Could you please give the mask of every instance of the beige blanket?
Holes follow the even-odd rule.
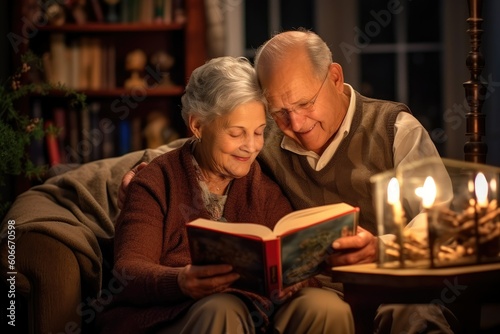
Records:
[[[141,161],[150,161],[155,157],[183,143],[180,139],[175,144],[168,146],[162,146],[158,149],[133,152],[120,157],[100,160],[84,164],[63,174],[52,177],[41,185],[32,188],[19,196],[15,201],[3,221],[1,227],[1,247],[5,251],[7,220],[15,220],[17,241],[24,233],[33,232],[46,234],[60,241],[73,250],[80,266],[83,279],[97,296],[101,288],[102,268],[102,255],[99,243],[111,239],[114,235],[114,222],[120,212],[117,206],[117,194],[123,175]],[[6,260],[8,256],[2,256],[2,267],[7,268]]]

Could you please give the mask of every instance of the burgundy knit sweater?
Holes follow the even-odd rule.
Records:
[[[190,263],[190,257],[185,224],[198,217],[211,219],[204,205],[192,161],[191,149],[189,141],[183,147],[160,156],[154,160],[144,169],[140,171],[130,184],[123,210],[117,220],[114,245],[115,261],[114,269],[120,276],[112,297],[107,309],[99,315],[97,323],[103,333],[142,333],[162,323],[170,321],[188,308],[195,301],[182,294],[177,282],[177,276],[182,267]],[[255,161],[247,176],[234,180],[229,191],[224,211],[224,217],[229,221],[262,223],[272,228],[280,218],[292,210],[290,203],[282,193],[279,186],[262,173],[259,164]],[[238,294],[254,303],[263,313],[267,324],[266,311],[273,308],[270,301],[263,297],[248,293],[233,290]]]

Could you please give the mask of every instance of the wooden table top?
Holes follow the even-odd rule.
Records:
[[[395,269],[379,268],[375,263],[334,267],[332,269],[332,281],[348,284],[407,287],[420,287],[442,285],[444,279],[452,279],[459,278],[462,284],[479,283],[497,283],[500,287],[500,263],[483,264],[455,267],[426,269],[422,268],[413,268]]]

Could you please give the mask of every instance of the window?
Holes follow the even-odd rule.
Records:
[[[362,94],[376,98],[387,99],[402,102],[410,106],[413,114],[424,126],[429,131],[441,127],[442,112],[441,87],[441,38],[440,33],[441,1],[431,0],[408,1],[382,0],[359,0],[358,5],[358,16],[359,28],[357,32],[358,43],[363,46],[360,50],[361,83],[359,89]],[[439,143],[435,143],[440,150]]]
[[[306,0],[247,0],[245,3],[245,56],[252,60],[256,49],[270,37],[277,32],[295,29],[301,27],[314,30],[314,1]]]

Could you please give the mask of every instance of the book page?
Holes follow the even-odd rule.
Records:
[[[266,226],[255,224],[249,223],[219,222],[200,218],[193,221],[188,224],[193,226],[202,227],[211,230],[215,230],[229,233],[233,234],[253,236],[259,239],[266,240],[270,240],[275,238],[273,231]]]
[[[295,211],[285,216],[279,220],[274,229],[274,231],[277,236],[292,232],[298,229],[321,222],[327,219],[335,217],[358,210],[351,205],[344,203],[335,203],[337,204],[332,204],[321,206]]]

